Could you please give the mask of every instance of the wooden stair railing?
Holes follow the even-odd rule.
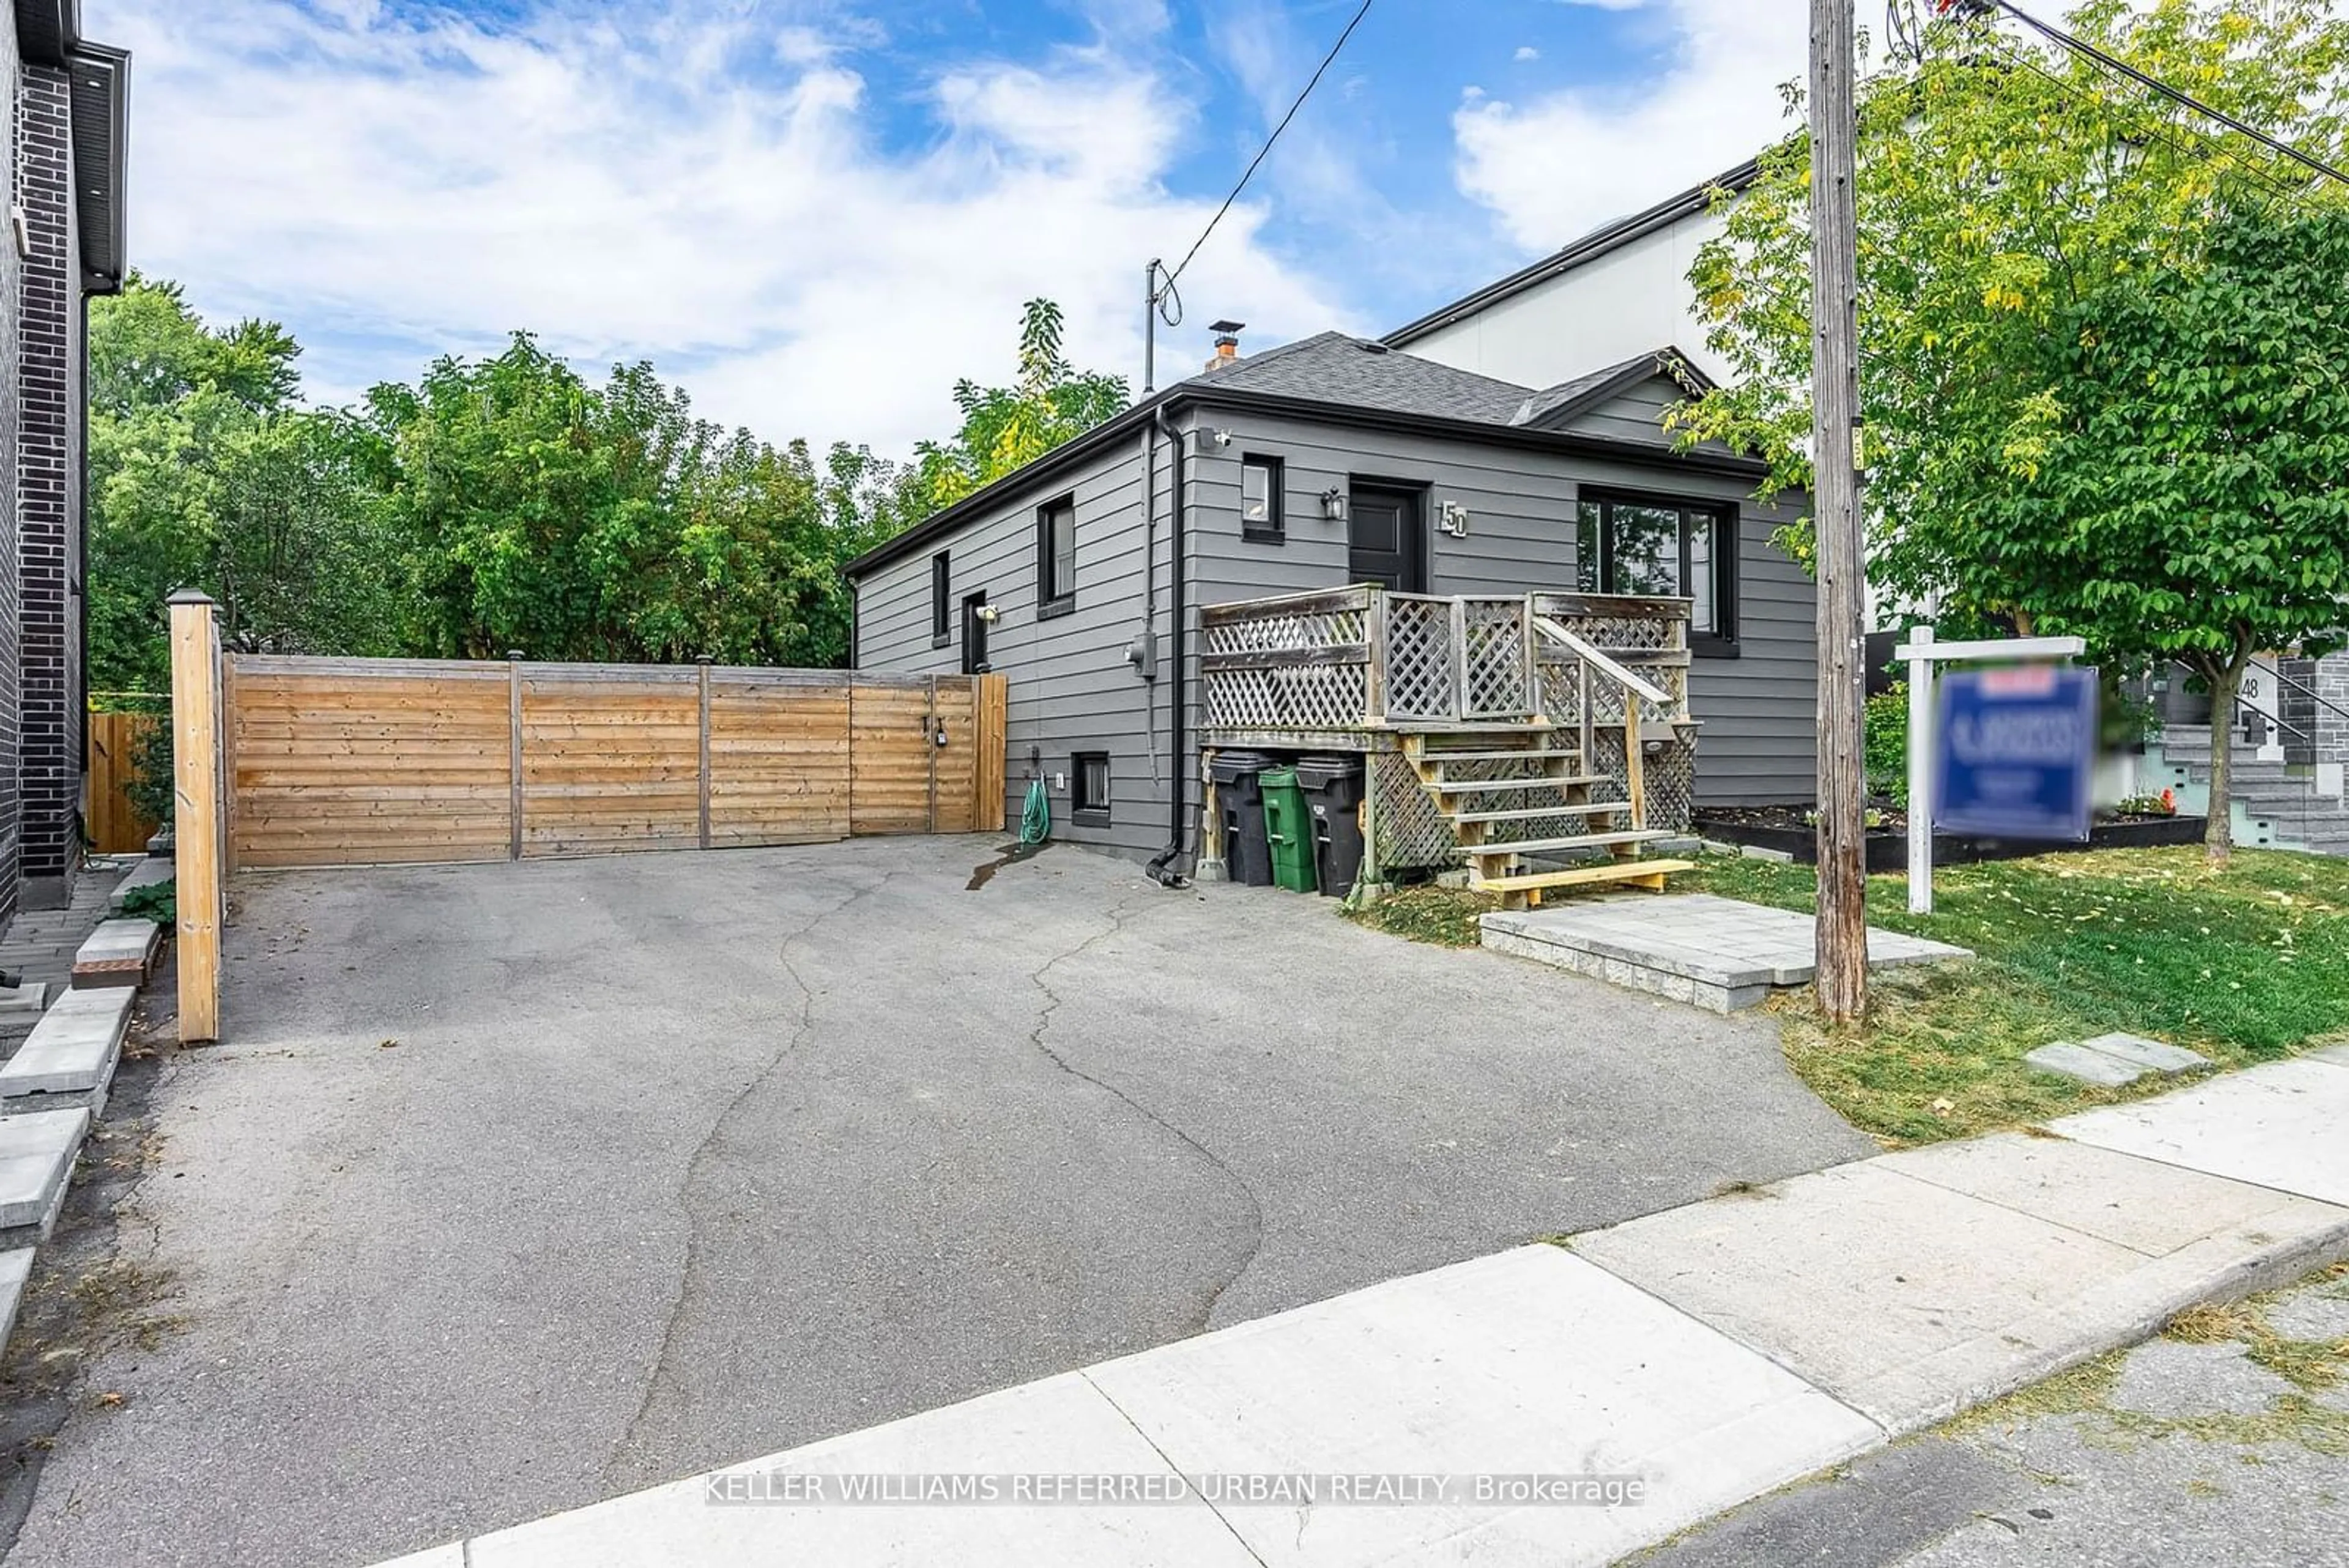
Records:
[[[1687,860],[1640,858],[1640,846],[1674,835],[1646,826],[1641,701],[1668,705],[1667,694],[1562,624],[1547,617],[1528,616],[1527,639],[1547,638],[1577,659],[1579,704],[1570,746],[1558,743],[1567,729],[1537,713],[1530,722],[1444,727],[1404,732],[1403,752],[1467,857],[1471,888],[1499,893],[1506,909],[1537,905],[1547,889],[1611,883],[1661,890],[1668,874],[1692,868]],[[1590,773],[1591,744],[1599,722],[1588,695],[1594,675],[1623,691],[1623,799],[1607,798],[1599,789],[1613,781]],[[1608,860],[1560,869],[1528,869],[1525,857],[1604,849]],[[1494,829],[1521,826],[1533,836],[1494,837]],[[1574,831],[1544,831],[1541,823],[1574,824]],[[1532,774],[1500,771],[1522,765],[1534,766]]]

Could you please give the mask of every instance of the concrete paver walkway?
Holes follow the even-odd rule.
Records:
[[[1181,1505],[1172,1509],[726,1509],[688,1482],[472,1541],[449,1568],[543,1568],[592,1563],[640,1568],[806,1559],[854,1568],[936,1560],[921,1544],[951,1540],[957,1562],[1127,1563],[1182,1560],[1288,1564],[1603,1563],[1778,1485],[2148,1332],[2189,1303],[2282,1284],[2349,1251],[2349,1208],[2334,1203],[2340,1127],[2349,1124],[2349,1060],[2288,1061],[2130,1107],[2124,1135],[2104,1110],[2057,1124],[2058,1138],[2002,1137],[1876,1158],[1575,1238],[1571,1251],[1533,1247],[1415,1276],[823,1446],[736,1469],[770,1477],[850,1461],[868,1471],[1140,1467],[1146,1472],[1549,1472],[1642,1475],[1648,1496],[1638,1507]],[[1051,1434],[1059,1418],[1118,1435],[1071,1460]],[[2259,1185],[2227,1177],[2254,1133],[2263,1151]],[[2152,1158],[2085,1140],[2122,1137],[2159,1152]],[[1207,1507],[1228,1532],[1186,1542]],[[1150,1449],[1141,1461],[1099,1400]],[[1092,1529],[1084,1551],[1063,1552],[1057,1542]]]

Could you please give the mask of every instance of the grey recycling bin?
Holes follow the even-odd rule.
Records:
[[[1343,897],[1351,892],[1366,853],[1361,809],[1365,794],[1365,757],[1359,753],[1308,753],[1297,765],[1298,779],[1305,793],[1313,828],[1318,888],[1324,896]]]
[[[1228,880],[1246,886],[1272,886],[1274,876],[1258,777],[1265,769],[1278,765],[1278,760],[1264,753],[1244,750],[1220,750],[1214,753],[1208,765],[1217,791],[1217,812]]]

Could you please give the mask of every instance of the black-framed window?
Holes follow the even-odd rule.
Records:
[[[1688,597],[1691,601],[1691,647],[1716,653],[1735,651],[1735,509],[1714,503],[1693,503],[1662,497],[1586,493],[1578,504],[1578,584],[1584,592]]]
[[[982,612],[988,607],[988,595],[984,588],[967,596],[963,600],[961,617],[963,640],[961,670],[967,675],[989,672],[988,620]]]
[[[1248,453],[1243,457],[1241,470],[1241,505],[1242,536],[1247,541],[1278,544],[1285,539],[1284,498],[1284,465],[1281,458]]]
[[[1075,507],[1073,496],[1065,496],[1040,507],[1037,514],[1038,616],[1041,618],[1074,609],[1076,553],[1075,535]]]
[[[1071,812],[1074,822],[1091,826],[1103,826],[1109,824],[1111,809],[1111,763],[1107,753],[1076,753],[1071,759]]]
[[[951,644],[952,625],[949,553],[942,551],[931,556],[931,614],[933,648],[942,648]]]

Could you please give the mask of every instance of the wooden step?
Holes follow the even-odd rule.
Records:
[[[1630,809],[1630,803],[1622,801],[1603,801],[1585,803],[1566,803],[1556,805],[1450,815],[1449,820],[1456,824],[1533,820],[1554,815],[1578,815]]]
[[[1668,875],[1694,869],[1694,863],[1677,859],[1638,859],[1559,870],[1471,878],[1471,888],[1506,894],[1533,893],[1547,888],[1628,882],[1661,890]]]
[[[1496,792],[1518,792],[1545,788],[1596,784],[1613,781],[1571,775],[1560,777],[1538,777],[1490,780],[1441,780],[1423,784],[1427,790],[1435,794],[1456,794],[1485,791]]]
[[[1417,753],[1417,760],[1424,763],[1460,762],[1488,762],[1530,760],[1579,759],[1579,748],[1529,748],[1500,751],[1450,751],[1426,750]]]
[[[1514,842],[1463,845],[1464,851],[1473,858],[1489,858],[1507,855],[1544,854],[1570,849],[1603,847],[1637,844],[1680,836],[1667,830],[1643,829]]]

